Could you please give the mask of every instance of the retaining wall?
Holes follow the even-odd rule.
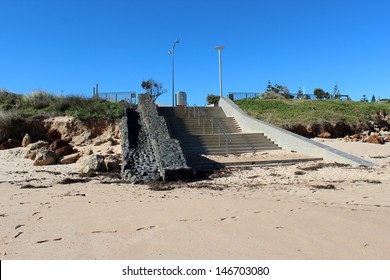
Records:
[[[151,96],[147,94],[143,94],[138,97],[138,108],[127,109],[121,123],[122,143],[122,179],[135,183],[145,183],[151,181],[161,180],[165,181],[178,180],[185,180],[193,175],[193,170],[187,164],[185,157],[178,140],[171,138],[165,121],[164,117],[158,115],[157,107],[152,101]]]
[[[270,124],[256,119],[249,116],[231,100],[227,98],[220,98],[219,105],[228,117],[234,117],[244,133],[262,133],[276,143],[280,148],[287,150],[293,150],[305,154],[317,157],[322,157],[324,160],[350,164],[354,166],[361,165],[370,166],[374,166],[374,164],[361,158],[351,155],[323,144],[319,143]]]

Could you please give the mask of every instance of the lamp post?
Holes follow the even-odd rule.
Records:
[[[172,107],[176,106],[175,105],[175,101],[174,84],[174,57],[175,47],[177,43],[178,45],[179,41],[177,38],[174,42],[173,46],[171,51],[168,52],[168,54],[172,55]]]
[[[219,60],[219,74],[220,90],[220,98],[222,98],[222,63],[221,52],[224,48],[224,46],[216,46],[215,49],[218,50]]]

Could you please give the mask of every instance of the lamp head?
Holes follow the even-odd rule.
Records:
[[[174,44],[178,44],[179,42],[179,40],[177,38],[174,43]]]
[[[224,46],[216,46],[215,49],[219,51],[224,49]]]

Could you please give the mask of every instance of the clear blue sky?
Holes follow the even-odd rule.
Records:
[[[95,83],[99,83],[99,91],[133,91],[142,92],[141,83],[144,79],[152,78],[161,82],[168,91],[157,101],[171,104],[171,56],[167,54],[176,38],[180,40],[175,53],[175,90],[187,91],[189,104],[205,105],[205,96],[210,93],[219,94],[218,57],[215,45],[223,45],[222,57],[223,61],[224,93],[241,91],[264,92],[268,80],[288,87],[291,92],[296,92],[300,86],[305,86],[306,93],[312,93],[316,87],[332,92],[334,85],[338,83],[341,93],[348,94],[356,101],[366,94],[370,99],[373,94],[382,98],[389,98],[390,60],[390,2],[386,0],[355,1],[343,0],[312,1],[308,0],[199,0],[195,1],[173,0],[104,0],[0,0],[1,23],[0,28],[0,87],[16,93],[29,93],[35,90],[44,90],[55,93],[91,95]]]

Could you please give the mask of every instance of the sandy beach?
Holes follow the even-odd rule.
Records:
[[[378,164],[372,168],[346,166],[322,161],[240,168],[232,167],[218,171],[207,179],[191,182],[178,182],[161,186],[135,185],[124,183],[114,176],[100,175],[93,177],[79,177],[79,164],[59,165],[39,167],[33,165],[31,160],[24,158],[26,147],[0,151],[0,259],[217,259],[390,259],[390,144],[380,145],[361,143],[346,143],[337,139],[329,140],[316,139],[341,150],[364,158]]]

